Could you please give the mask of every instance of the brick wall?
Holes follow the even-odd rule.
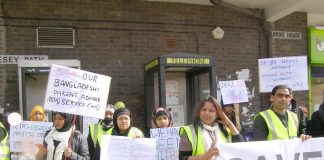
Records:
[[[6,54],[5,53],[6,42],[5,35],[5,31],[4,20],[5,19],[1,18],[3,15],[2,6],[2,0],[0,0],[0,32],[0,55]],[[1,65],[0,63],[0,108],[4,108],[4,95],[6,80],[6,74],[5,65]]]
[[[273,30],[281,31],[300,32],[302,33],[302,39],[300,40],[274,39],[273,38],[272,45],[273,57],[295,56],[308,56],[308,45],[307,24],[307,14],[305,13],[296,13],[289,15],[277,21],[274,25]],[[296,98],[297,102],[301,105],[307,106],[309,101],[308,96],[308,91],[295,91],[294,94],[294,98]]]
[[[264,22],[234,10],[220,6],[209,6],[174,3],[151,2],[132,0],[102,0],[64,1],[46,0],[41,3],[36,0],[12,0],[3,2],[4,13],[6,17],[6,54],[33,54],[48,55],[50,59],[80,59],[82,69],[111,76],[113,78],[108,102],[113,103],[120,100],[125,102],[127,106],[135,113],[135,125],[144,129],[145,119],[144,82],[143,65],[152,59],[164,54],[175,52],[183,52],[213,56],[217,61],[217,75],[219,80],[237,79],[238,74],[244,69],[249,71],[250,81],[247,81],[247,85],[253,97],[249,103],[241,103],[242,108],[247,109],[243,119],[246,124],[251,124],[254,113],[260,110],[260,106],[266,105],[265,100],[259,93],[257,59],[267,57],[268,53],[267,35],[262,27]],[[61,27],[72,27],[76,29],[76,47],[71,49],[36,48],[36,30],[38,26]],[[18,110],[18,89],[17,66],[6,66],[6,88],[0,91],[6,95],[4,101],[11,104],[10,110]],[[277,22],[276,27],[294,31],[306,32],[305,28],[306,22],[306,14],[300,13],[296,13]],[[306,54],[300,48],[307,49],[307,43],[303,41],[293,42],[282,40],[284,44],[276,43],[271,46],[275,55],[280,55],[284,50],[286,55],[295,55]],[[211,32],[218,25],[225,31],[224,39],[220,40],[213,39]],[[167,46],[167,39],[175,39],[176,45],[171,47]],[[294,29],[293,24],[298,25]],[[298,44],[298,48],[292,47]]]

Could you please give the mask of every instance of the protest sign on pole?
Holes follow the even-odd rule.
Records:
[[[180,139],[179,132],[179,127],[173,127],[171,128],[162,128],[150,129],[150,136],[151,138],[155,138],[157,142],[157,160],[178,160],[178,152]]]
[[[48,80],[45,100],[44,107],[46,110],[50,110],[55,111],[73,114],[98,118],[103,119],[109,91],[111,79],[111,77],[76,69],[63,66],[56,65],[52,65],[51,68]]]
[[[43,144],[44,135],[46,131],[51,129],[54,125],[50,122],[42,122],[28,121],[24,121],[19,124],[20,125],[12,126],[11,124],[9,134],[10,140],[9,138],[10,150],[12,152],[33,152],[38,150],[38,149],[35,144]]]
[[[100,160],[155,160],[156,158],[156,139],[144,138],[139,138],[135,139],[127,137],[122,136],[118,136],[102,135],[101,144],[101,151]]]
[[[299,90],[308,90],[308,78],[307,57],[305,56],[299,56],[295,57],[288,57],[274,58],[258,59],[259,70],[260,90],[261,93],[266,92],[271,92],[273,88],[277,85],[285,85],[291,88],[296,91]]]
[[[220,91],[221,89],[222,99],[224,104],[230,104],[244,102],[248,102],[248,95],[246,87],[245,82],[244,80],[232,80],[230,81],[219,81]]]
[[[263,141],[249,142],[235,143],[223,143],[225,144],[219,143],[218,145],[220,152],[219,160],[323,160],[324,156],[324,138],[314,138],[307,140],[303,142],[298,138],[294,139],[283,140]]]

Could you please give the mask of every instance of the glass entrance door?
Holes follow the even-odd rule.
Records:
[[[318,110],[319,106],[323,103],[324,99],[324,67],[311,67],[311,94],[313,111],[314,111]]]

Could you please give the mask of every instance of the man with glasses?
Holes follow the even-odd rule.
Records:
[[[297,137],[298,129],[298,119],[296,114],[292,112],[287,109],[290,104],[291,100],[291,89],[284,85],[278,85],[273,88],[270,99],[272,106],[268,109],[264,111],[258,113],[254,118],[254,127],[253,125],[254,140],[259,141],[288,139],[292,138]],[[301,134],[302,141],[309,138],[309,136]]]

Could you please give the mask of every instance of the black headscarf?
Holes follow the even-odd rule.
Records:
[[[56,114],[60,114],[63,118],[64,116],[64,123],[62,128],[60,129],[55,129],[60,132],[65,132],[69,130],[74,124],[75,122],[75,117],[76,119],[75,115],[73,115],[65,113],[58,112],[54,112],[53,116],[55,117]]]
[[[129,115],[130,119],[132,119],[132,116],[130,110],[129,110],[125,108],[120,108],[116,110],[113,115],[113,120],[114,130],[118,133],[116,134],[120,135],[120,132],[117,121],[118,116],[122,115],[123,114]],[[129,133],[128,132],[131,127],[132,126],[130,126],[127,132],[125,133]]]

